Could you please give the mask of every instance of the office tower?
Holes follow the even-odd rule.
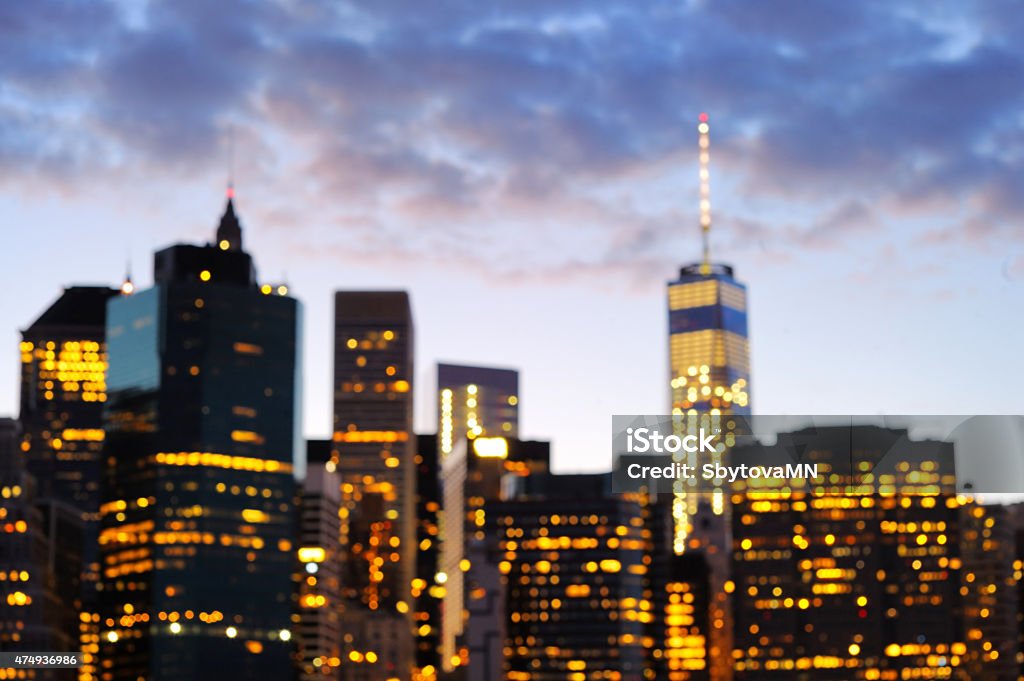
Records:
[[[299,534],[297,554],[299,563],[298,584],[298,624],[296,633],[300,663],[300,679],[307,680],[321,679],[335,681],[341,678],[341,665],[348,663],[341,658],[342,627],[340,564],[338,558],[339,549],[341,497],[339,476],[315,458],[328,448],[328,441],[307,441],[307,475],[302,487],[299,514]]]
[[[702,240],[702,257],[700,262],[682,267],[677,279],[668,283],[668,304],[670,412],[681,419],[675,427],[679,434],[693,432],[702,427],[712,430],[722,425],[721,419],[734,415],[750,415],[750,356],[748,336],[746,286],[736,279],[732,266],[714,263],[710,256],[711,211],[709,182],[710,145],[708,116],[702,113],[698,124],[700,172],[700,225]],[[700,493],[686,493],[680,489],[668,499],[660,499],[651,513],[668,513],[671,517],[670,550],[677,555],[689,550],[706,551],[712,574],[710,621],[725,623],[707,632],[712,679],[728,679],[730,674],[728,659],[721,653],[731,648],[728,598],[722,589],[728,575],[729,513],[727,496],[721,488]],[[657,584],[654,592],[664,595],[665,584]],[[667,559],[660,548],[654,559]],[[719,455],[712,455],[710,461],[718,461]],[[689,463],[697,464],[692,455]]]
[[[107,287],[75,286],[67,289],[22,333],[21,358],[20,420],[23,428],[23,444],[29,473],[37,479],[39,498],[52,498],[80,509],[91,521],[95,522],[99,500],[100,457],[103,443],[102,412],[106,397],[105,379],[107,364],[105,337],[106,304],[118,291]]]
[[[476,437],[457,441],[451,453],[441,461],[441,490],[443,502],[440,529],[442,540],[436,584],[443,592],[441,623],[441,666],[446,673],[469,662],[468,646],[464,636],[467,630],[467,594],[473,590],[472,579],[465,575],[472,564],[469,557],[477,545],[487,541],[485,527],[489,504],[500,501],[530,476],[548,472],[550,456],[550,443],[498,437]],[[475,620],[471,626],[479,632],[482,624]]]
[[[487,505],[487,536],[492,538],[491,550],[503,583],[504,630],[500,632],[504,657],[500,674],[485,678],[526,679],[575,679],[604,678],[635,681],[645,678],[645,648],[650,646],[645,630],[654,618],[646,583],[651,550],[644,503],[638,496],[611,494],[608,475],[538,475],[529,477],[512,498]]]
[[[398,291],[344,291],[335,294],[334,407],[332,461],[342,480],[341,562],[345,615],[343,623],[347,657],[360,662],[342,666],[342,677],[345,681],[408,678],[413,659],[410,585],[415,575],[415,441],[412,428],[413,324],[408,293]]]
[[[519,380],[518,372],[514,370],[438,363],[437,372],[440,454],[443,459],[450,453],[455,442],[464,437],[498,436],[515,438],[519,436],[518,410]]]
[[[81,561],[61,560],[57,565],[62,604],[68,609],[65,618],[71,628],[67,634],[79,638],[79,612],[95,612],[95,591],[99,576],[98,551],[98,517],[101,452],[104,438],[102,412],[106,398],[107,354],[105,340],[106,304],[119,291],[104,286],[76,286],[68,288],[21,334],[20,417],[23,433],[22,445],[29,473],[36,477],[38,506],[43,510],[45,526],[56,534],[49,539],[54,545],[75,547]]]
[[[18,423],[11,418],[0,418],[0,650],[15,651],[74,650],[78,637],[68,638],[62,626],[62,609],[53,590],[53,575],[48,568],[53,547],[48,541],[44,530],[42,513],[34,505],[34,479],[25,471],[19,446],[20,430]],[[48,672],[35,669],[16,670],[0,666],[0,678],[49,679]],[[73,670],[61,670],[59,679],[75,678]]]
[[[1024,673],[1024,503],[1017,502],[1008,507],[1009,521],[1013,528],[1015,553],[1012,565],[1012,583],[1015,587],[1017,608],[1017,630],[1016,634],[1017,652],[1015,659],[1018,668]]]
[[[441,497],[438,460],[437,435],[417,435],[416,471],[416,541],[417,545],[416,576],[413,580],[411,594],[413,601],[413,624],[415,631],[415,660],[412,681],[430,681],[436,678],[440,668],[441,590],[434,582],[438,571],[440,543],[439,520],[441,509]]]
[[[955,487],[952,443],[910,439],[906,431],[866,426],[839,426],[780,433],[777,445],[748,445],[732,450],[738,459],[761,460],[778,452],[803,452],[803,462],[818,463],[829,483],[811,487],[802,480],[740,485],[733,499],[732,598],[736,625],[734,651],[736,679],[830,679],[989,678],[983,675],[964,675],[970,650],[991,651],[994,634],[970,623],[971,583],[978,583],[977,595],[994,595],[995,569],[983,580],[965,546],[996,537],[972,529],[965,519],[981,510],[965,499],[941,491]],[[897,491],[881,494],[858,488],[868,477]],[[980,621],[992,616],[985,601],[979,599],[973,617]],[[984,551],[995,551],[995,543],[977,547]]]
[[[963,627],[966,634],[966,652],[962,666],[968,678],[998,681],[1015,681],[1020,678],[1018,629],[1020,618],[1018,598],[1018,581],[1014,566],[1017,548],[1013,512],[1005,506],[971,503],[961,509],[962,532],[961,547],[962,563]]]
[[[110,300],[107,317],[108,358],[105,463],[101,516],[100,681],[290,678],[293,673],[292,638],[295,482],[292,474],[297,438],[297,359],[299,306],[283,286],[258,285],[251,256],[243,250],[241,228],[230,197],[212,245],[174,245],[154,254],[154,287]]]
[[[678,555],[672,550],[673,520],[671,513],[671,496],[649,497],[646,527],[650,530],[651,556],[648,578],[653,619],[646,628],[651,647],[648,659],[653,679],[672,681],[704,681],[710,678],[713,657],[728,659],[728,650],[722,650],[722,642],[712,633],[724,629],[727,620],[719,615],[717,623],[711,614],[715,611],[713,588],[725,586],[723,577],[714,580],[707,550],[689,551]]]

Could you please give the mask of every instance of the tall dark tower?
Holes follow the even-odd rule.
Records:
[[[216,244],[221,250],[242,251],[242,230],[240,221],[235,211],[233,200],[234,196],[234,187],[229,186],[227,203],[216,232]]]
[[[102,414],[106,399],[107,350],[105,340],[106,302],[119,291],[105,286],[73,286],[65,289],[21,334],[20,417],[22,432],[20,451],[36,484],[35,506],[41,513],[42,525],[49,547],[60,547],[60,558],[54,550],[48,552],[47,569],[54,575],[57,599],[52,607],[60,611],[61,647],[86,652],[98,630],[95,620],[96,590],[100,574],[98,545],[101,459],[104,436]],[[82,668],[83,675],[95,671],[88,662]]]
[[[251,256],[242,250],[237,219],[222,221],[216,245],[174,245],[155,254],[153,288],[113,299],[108,306],[107,329],[109,363],[104,483],[100,540],[103,570],[100,615],[100,678],[104,681],[292,678],[292,585],[295,482],[292,473],[296,442],[297,355],[299,304],[282,288],[258,287]],[[230,200],[225,218],[235,215]]]
[[[334,418],[333,439],[330,466],[338,471],[342,482],[341,561],[345,615],[342,621],[347,650],[342,653],[354,663],[342,668],[342,679],[347,681],[407,678],[413,663],[412,602],[411,584],[416,574],[416,438],[412,430],[413,324],[409,295],[403,291],[342,291],[335,294]]]

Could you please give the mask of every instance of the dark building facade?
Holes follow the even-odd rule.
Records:
[[[426,681],[435,678],[440,668],[441,598],[435,583],[439,562],[441,539],[440,530],[441,494],[436,435],[417,435],[416,472],[416,540],[417,544],[416,575],[412,583],[411,596],[413,600],[413,623],[415,634],[415,662],[413,680]]]
[[[293,475],[296,434],[298,303],[282,287],[258,286],[251,256],[242,250],[240,226],[230,199],[213,245],[176,245],[157,252],[154,261],[154,287],[110,300],[107,317],[109,369],[107,381],[105,465],[101,514],[100,677],[105,681],[290,678],[293,673],[292,638],[295,485]]]
[[[498,437],[463,437],[441,464],[442,515],[439,523],[443,537],[433,588],[443,593],[441,611],[441,669],[446,672],[453,672],[467,664],[476,666],[470,673],[480,675],[481,659],[470,659],[468,633],[480,634],[493,629],[501,620],[482,621],[477,607],[477,618],[470,623],[470,602],[479,588],[491,594],[495,585],[476,585],[480,575],[491,572],[478,561],[474,572],[472,555],[484,555],[488,537],[486,526],[489,505],[510,497],[532,476],[547,473],[550,461],[550,443]],[[493,671],[486,668],[481,674],[484,679]],[[498,598],[488,594],[487,599]]]
[[[84,651],[91,649],[97,628],[93,620],[99,571],[98,546],[101,460],[104,436],[102,414],[107,397],[106,384],[107,355],[105,329],[107,301],[119,291],[105,286],[70,286],[21,334],[20,419],[22,430],[21,449],[37,487],[35,503],[42,512],[49,543],[64,548],[61,561],[53,561],[66,636]]]
[[[0,650],[29,651],[74,651],[77,645],[77,637],[68,637],[64,620],[66,610],[57,597],[52,566],[54,549],[44,530],[43,515],[34,503],[35,483],[22,464],[20,429],[16,420],[0,417]],[[15,670],[0,666],[0,678],[21,679],[74,679],[75,670],[62,670],[55,673],[33,669]]]
[[[329,453],[329,441],[309,440],[307,444],[307,469],[301,492],[297,556],[299,569],[296,579],[298,586],[298,609],[297,638],[299,651],[300,679],[334,681],[340,678],[341,666],[350,662],[342,658],[342,609],[339,552],[341,493],[339,476],[321,458],[325,448]]]
[[[732,451],[738,458],[768,456],[780,447],[804,452],[805,462],[819,464],[828,482],[814,486],[775,481],[747,489],[734,497],[732,565],[736,679],[799,679],[1008,678],[999,671],[1016,653],[1012,634],[1012,615],[998,611],[1000,599],[1014,606],[1009,588],[1012,535],[1007,528],[999,535],[985,508],[942,490],[956,487],[952,443],[910,439],[906,431],[867,426],[836,426],[778,434],[778,445],[745,445]],[[867,481],[890,486],[887,494],[860,487]]]
[[[409,294],[399,291],[342,291],[335,294],[334,421],[331,462],[341,478],[342,499],[341,546],[340,554],[345,615],[343,620],[345,655],[351,663],[342,666],[342,678],[348,681],[408,678],[414,656],[411,585],[416,573],[416,476],[412,394],[413,366],[413,323]]]
[[[103,446],[102,411],[107,397],[105,380],[107,364],[105,337],[106,306],[109,299],[118,293],[115,288],[76,286],[67,289],[23,332],[20,346],[21,358],[20,420],[23,431],[23,444],[28,470],[37,480],[39,499],[53,498],[77,508],[94,523],[99,503],[100,461]]]
[[[643,499],[610,493],[610,477],[602,474],[580,475],[542,474],[528,477],[510,499],[487,505],[486,521],[493,562],[497,564],[504,596],[497,610],[503,617],[501,675],[480,677],[522,680],[558,678],[613,678],[627,681],[646,679],[648,639],[647,628],[654,620],[648,580],[651,547]],[[470,586],[470,598],[487,596],[482,583]]]

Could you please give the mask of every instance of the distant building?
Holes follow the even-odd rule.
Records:
[[[519,437],[518,405],[519,401],[519,376],[516,370],[438,363],[437,368],[438,402],[438,436],[442,460],[450,452],[455,442],[464,437]]]
[[[413,431],[413,321],[408,293],[397,291],[342,291],[335,294],[334,396],[334,426],[331,462],[341,478],[342,500],[341,544],[342,580],[345,614],[343,620],[344,652],[350,663],[342,666],[342,678],[348,681],[375,681],[405,677],[413,665],[414,654],[411,585],[416,573],[416,491],[415,438]]]
[[[494,542],[489,549],[501,581],[500,601],[491,609],[505,618],[499,635],[503,658],[488,657],[492,664],[501,664],[500,674],[474,678],[528,679],[559,678],[607,678],[636,681],[646,678],[647,627],[655,619],[647,586],[651,546],[645,528],[645,506],[639,498],[611,493],[608,475],[539,475],[527,477],[510,498],[486,505],[487,536]],[[470,602],[489,598],[493,588],[485,577],[470,588]],[[471,638],[479,633],[475,620],[471,627]],[[476,660],[470,659],[471,673]]]
[[[487,540],[486,523],[489,504],[495,503],[512,494],[528,477],[548,472],[550,456],[550,442],[524,441],[500,437],[477,437],[473,439],[460,439],[451,452],[441,463],[442,512],[439,524],[442,538],[438,572],[432,586],[444,593],[441,611],[441,664],[444,672],[450,672],[471,662],[467,643],[466,634],[470,625],[478,635],[487,626],[478,619],[468,625],[469,612],[468,599],[473,597],[473,575],[466,575],[472,564],[470,554],[477,553]]]
[[[65,636],[83,651],[92,649],[98,629],[93,619],[96,609],[96,587],[99,580],[99,518],[101,457],[104,437],[102,413],[106,400],[107,350],[105,340],[106,302],[119,291],[105,286],[75,286],[68,288],[21,333],[20,420],[22,428],[22,447],[29,472],[37,482],[36,504],[43,513],[43,523],[51,545],[63,547],[61,559],[53,562]],[[83,666],[84,674],[96,672],[91,663]]]
[[[290,678],[293,673],[294,476],[299,306],[283,286],[258,285],[251,256],[242,249],[242,231],[230,198],[211,246],[175,245],[155,253],[153,288],[110,300],[107,316],[108,357],[105,464],[101,517],[100,680],[133,681],[143,677],[165,681],[240,678]]]
[[[44,531],[42,514],[34,504],[34,479],[26,473],[22,464],[23,455],[19,447],[20,435],[18,423],[11,418],[0,418],[0,651],[74,651],[77,646],[77,636],[69,637],[62,622],[65,610],[54,591],[55,581],[51,567],[54,548]],[[16,670],[0,666],[0,678],[46,679],[49,673],[36,669]]]
[[[804,679],[1007,678],[997,673],[997,656],[1014,657],[1015,650],[1002,651],[1003,641],[1013,646],[1012,619],[997,611],[999,600],[1016,606],[1006,584],[1011,565],[1009,531],[995,532],[983,507],[941,491],[955,487],[953,444],[909,438],[906,431],[866,426],[820,427],[778,435],[778,445],[748,445],[732,450],[737,459],[767,456],[783,447],[822,467],[829,482],[812,487],[787,481],[750,485],[733,499],[731,583],[735,628],[735,679]],[[855,487],[868,477],[897,489],[898,493],[857,492]]]
[[[441,597],[434,580],[438,570],[441,541],[440,529],[441,499],[438,459],[437,435],[417,435],[416,472],[416,540],[417,544],[416,575],[412,583],[413,621],[416,648],[413,681],[429,681],[436,678],[440,669]]]
[[[300,662],[300,679],[307,681],[319,680],[336,681],[341,678],[341,666],[349,662],[342,658],[342,622],[343,611],[339,554],[341,495],[339,476],[315,458],[318,449],[323,449],[327,441],[307,441],[308,460],[306,477],[302,487],[299,511],[298,568],[298,625],[296,633]]]
[[[700,172],[700,228],[702,239],[702,257],[699,262],[681,267],[678,278],[668,283],[668,306],[670,413],[675,416],[687,415],[689,420],[677,428],[678,434],[689,433],[701,427],[718,428],[718,419],[750,414],[750,357],[746,286],[735,277],[733,266],[713,262],[710,255],[711,212],[710,191],[710,130],[707,114],[701,114],[698,125]],[[732,648],[730,607],[724,585],[728,579],[729,515],[729,496],[721,489],[698,494],[679,490],[668,500],[660,499],[651,513],[670,515],[671,533],[668,548],[656,548],[655,560],[668,561],[666,550],[678,556],[686,551],[703,551],[709,564],[711,578],[708,620],[713,626],[703,634],[708,643],[709,679],[723,681],[731,677],[730,661],[725,653]]]

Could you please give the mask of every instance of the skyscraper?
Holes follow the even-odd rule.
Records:
[[[438,402],[438,433],[441,458],[447,456],[456,441],[463,437],[497,436],[515,438],[519,436],[518,404],[519,396],[519,376],[516,370],[438,363],[437,368]]]
[[[677,280],[669,284],[670,381],[672,414],[694,413],[750,414],[749,393],[750,367],[747,322],[746,287],[736,279],[731,266],[698,264],[683,267]]]
[[[241,228],[230,197],[213,245],[175,245],[155,253],[153,288],[110,300],[107,317],[108,356],[105,462],[100,539],[102,562],[100,678],[104,681],[167,680],[289,678],[292,674],[293,547],[295,481],[292,474],[296,440],[297,358],[299,306],[284,287],[258,286],[251,256],[243,250]]]
[[[996,602],[1010,593],[1010,532],[1001,542],[981,507],[940,490],[955,488],[953,444],[909,438],[906,431],[866,426],[821,427],[777,435],[777,445],[746,445],[732,450],[737,459],[752,460],[782,451],[798,452],[824,469],[828,483],[814,486],[802,481],[741,482],[733,501],[732,582],[735,629],[734,648],[736,679],[806,679],[1006,678],[989,674],[998,664],[1000,641],[1012,647],[1004,656],[1015,654],[1011,618],[996,617]],[[860,491],[855,486],[868,475],[898,491],[880,494]],[[991,560],[992,555],[1003,555],[1006,561]]]
[[[53,590],[53,573],[49,568],[54,548],[44,532],[42,513],[34,506],[34,479],[25,472],[19,445],[20,436],[18,423],[11,418],[0,418],[0,651],[75,650],[78,637],[68,638],[62,620],[63,609]],[[45,679],[50,673],[34,669],[16,670],[0,666],[0,679]],[[73,678],[74,670],[60,670],[60,679]]]
[[[416,638],[414,681],[430,681],[436,677],[440,668],[441,594],[435,583],[441,540],[439,525],[441,510],[441,498],[437,435],[418,435],[415,462],[417,468],[416,491],[416,540],[417,544],[416,575],[412,583],[413,621]]]
[[[342,626],[340,563],[338,559],[340,527],[340,480],[336,472],[329,471],[324,462],[317,460],[328,442],[312,440],[307,442],[307,460],[306,477],[303,483],[299,513],[299,541],[297,551],[299,570],[297,579],[299,583],[297,638],[300,662],[300,679],[307,680],[337,681],[340,677],[340,667],[347,662],[341,658]]]
[[[710,194],[710,132],[708,115],[701,113],[698,125],[699,140],[700,186],[699,220],[702,239],[702,257],[700,262],[682,267],[678,278],[668,283],[669,379],[671,414],[678,418],[676,430],[690,432],[704,426],[709,430],[722,426],[721,418],[750,414],[750,356],[748,336],[746,286],[736,279],[732,266],[712,262],[710,254],[711,211]],[[728,678],[730,664],[723,652],[731,648],[728,600],[722,589],[728,568],[728,497],[722,489],[707,493],[685,493],[680,487],[669,501],[659,499],[651,514],[669,514],[671,531],[669,550],[678,555],[687,550],[706,551],[711,573],[709,622],[721,624],[704,633],[709,644],[708,657],[713,665],[709,672],[712,679]],[[656,597],[667,597],[669,583],[655,585]],[[668,559],[658,553],[654,559]],[[668,604],[659,603],[660,612]]]
[[[550,459],[550,443],[497,437],[462,437],[441,464],[443,509],[440,521],[442,540],[438,570],[434,585],[443,592],[441,623],[441,661],[443,670],[450,671],[469,662],[467,632],[471,627],[478,635],[486,626],[478,620],[467,625],[469,613],[468,603],[475,589],[473,582],[479,571],[472,576],[466,574],[473,564],[470,556],[478,553],[487,543],[486,521],[489,505],[501,501],[527,478],[548,471]],[[479,659],[472,664],[480,665]]]
[[[415,574],[416,529],[415,508],[415,438],[412,427],[413,323],[408,293],[397,291],[349,291],[335,293],[334,402],[333,444],[330,464],[338,471],[342,486],[341,559],[345,616],[343,622],[346,654],[352,664],[342,665],[342,677],[345,681],[408,678],[413,658],[410,586]]]
[[[21,359],[20,419],[23,431],[23,444],[28,470],[37,480],[39,498],[52,498],[80,509],[90,522],[95,523],[99,504],[100,458],[103,444],[102,411],[107,397],[105,380],[107,364],[105,325],[107,302],[118,290],[106,287],[77,286],[66,289],[22,334]]]
[[[107,302],[118,290],[101,286],[75,286],[68,288],[21,334],[20,419],[23,431],[21,449],[38,488],[34,504],[40,509],[51,557],[47,564],[55,579],[61,627],[68,644],[86,653],[94,647],[98,629],[95,619],[97,585],[99,578],[99,519],[101,455],[104,437],[102,412],[106,399],[106,365],[105,323]],[[96,672],[91,660],[80,669],[83,677]],[[59,561],[51,547],[62,547]]]
[[[699,125],[700,191],[700,219],[703,253],[701,262],[682,267],[678,279],[668,284],[669,321],[669,358],[672,414],[695,413],[750,414],[749,387],[750,371],[746,287],[735,278],[732,266],[711,263],[710,254],[711,209],[709,187],[709,126],[707,114],[701,114]]]
[[[504,614],[504,631],[498,632],[504,655],[498,675],[486,675],[476,678],[530,679],[579,679],[602,678],[636,681],[646,678],[645,635],[653,614],[646,584],[651,550],[642,500],[636,495],[611,494],[608,475],[539,475],[529,477],[510,499],[487,504],[486,523],[491,552],[501,576],[504,591],[498,611]],[[484,598],[486,589],[479,585],[471,588],[470,599]]]

